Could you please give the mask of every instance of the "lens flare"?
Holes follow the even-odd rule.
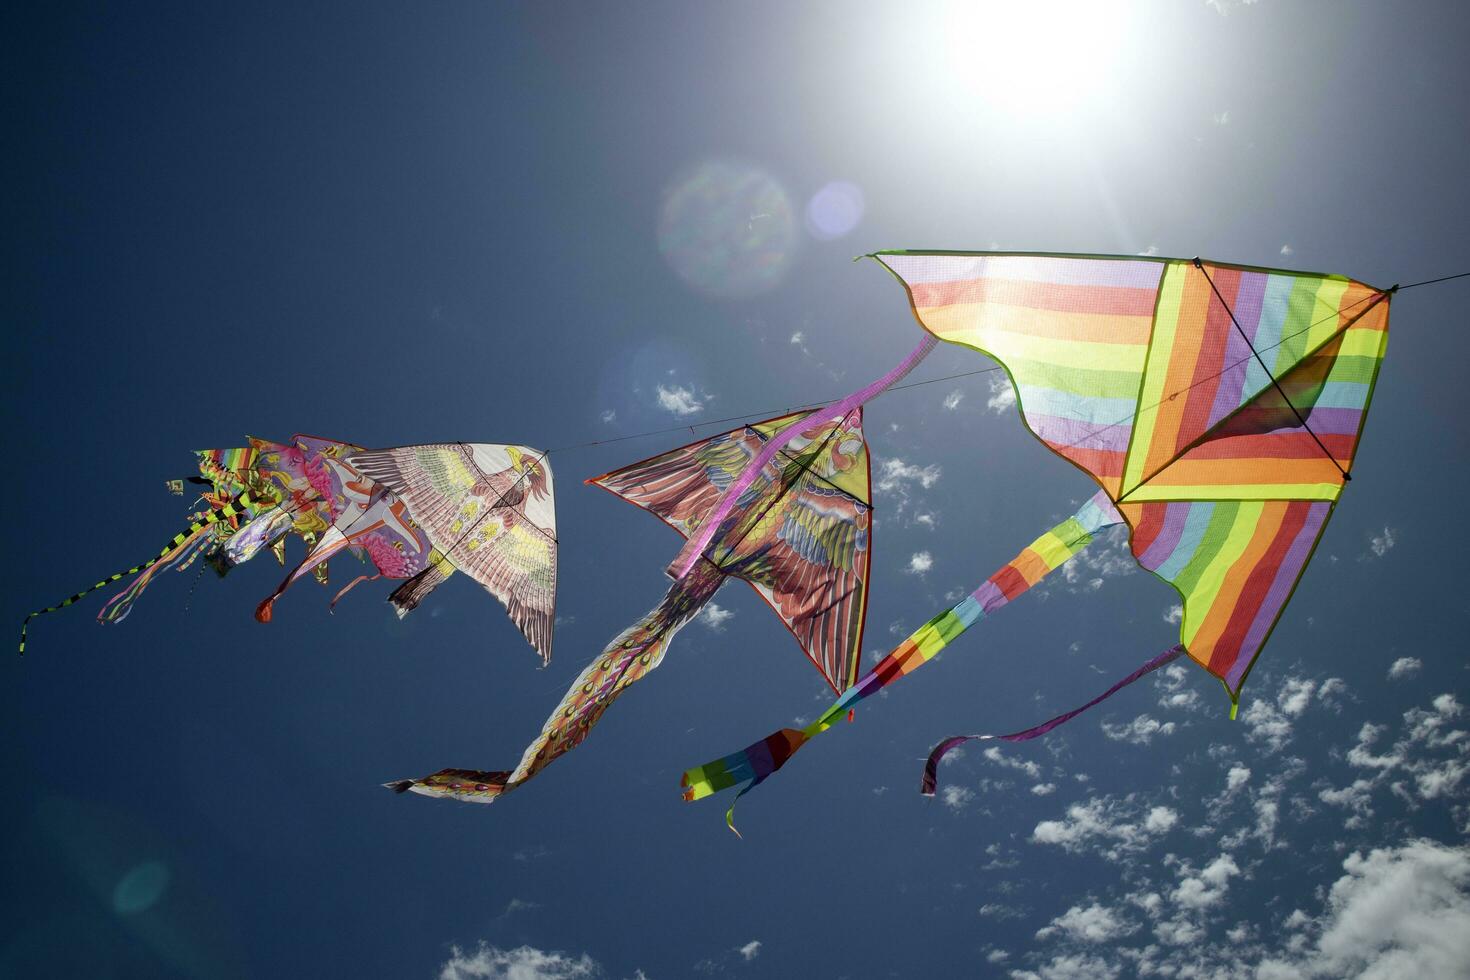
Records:
[[[843,237],[853,231],[864,216],[865,204],[861,189],[851,182],[835,181],[825,185],[813,195],[806,208],[806,226],[809,233],[818,240],[829,241]]]
[[[170,874],[166,866],[156,861],[148,861],[135,866],[119,880],[113,890],[112,902],[114,910],[120,914],[136,914],[148,910],[161,899],[169,884]]]
[[[744,298],[765,293],[780,283],[791,266],[796,244],[795,218],[790,198],[776,179],[757,167],[731,161],[705,161],[673,183],[665,193],[658,229],[659,248],[666,261],[687,284],[706,295],[725,299]]]

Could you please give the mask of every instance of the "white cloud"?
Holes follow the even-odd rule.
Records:
[[[1414,676],[1422,669],[1423,664],[1419,658],[1411,657],[1403,657],[1395,660],[1388,670],[1387,679],[1396,680]]]
[[[1157,256],[1161,253],[1159,247],[1155,244],[1151,244],[1142,251],[1135,253],[1140,256],[1149,257]]]
[[[1056,788],[1055,784],[1051,783],[1041,783],[1032,786],[1030,791],[1035,795],[1040,796],[1050,795],[1055,792]]]
[[[1093,845],[1103,858],[1115,861],[1127,854],[1143,850],[1174,827],[1178,820],[1178,813],[1168,806],[1154,806],[1144,813],[1143,808],[1130,797],[1118,800],[1105,796],[1069,807],[1063,820],[1045,820],[1036,825],[1031,839],[1033,843],[1058,845],[1068,852],[1078,853]]]
[[[884,461],[880,469],[877,487],[881,492],[888,492],[899,488],[906,484],[918,483],[923,489],[930,489],[939,479],[943,471],[937,464],[921,467],[908,464],[897,458],[891,458]]]
[[[723,632],[728,621],[734,617],[735,613],[721,606],[711,600],[697,616],[698,621],[707,628],[715,632]]]
[[[667,386],[659,384],[656,391],[659,407],[678,416],[686,416],[702,411],[705,401],[691,389],[678,385]]]
[[[983,755],[987,760],[995,764],[1023,772],[1031,779],[1036,780],[1040,778],[1041,774],[1040,767],[1034,761],[1017,759],[1005,755],[998,746],[991,746],[984,750]]]
[[[1294,248],[1289,244],[1282,244],[1279,254],[1286,256],[1290,256],[1294,254]]]
[[[1003,414],[1016,403],[1016,392],[1008,377],[1002,374],[990,378],[989,383],[989,396],[986,404],[988,409],[996,414]]]
[[[923,525],[931,529],[936,528],[936,520],[933,514],[925,512],[916,514],[913,519],[913,523]]]
[[[906,571],[911,574],[922,575],[926,573],[932,568],[933,562],[931,554],[927,551],[921,551],[912,554]]]
[[[1131,722],[1125,725],[1114,725],[1105,721],[1100,725],[1108,739],[1125,741],[1131,744],[1149,745],[1155,736],[1167,736],[1174,733],[1176,726],[1174,722],[1160,722],[1145,714],[1140,714]]]
[[[974,798],[975,794],[973,790],[952,783],[943,787],[941,791],[941,800],[945,806],[955,810],[964,809]]]
[[[608,409],[600,412],[600,420],[605,424],[610,424],[616,420],[616,411],[612,409]]]
[[[1121,975],[1121,966],[1093,955],[1068,953],[1058,955],[1037,970],[1017,970],[1010,973],[1011,980],[1115,980]]]
[[[1193,911],[1202,911],[1221,904],[1229,887],[1229,879],[1241,872],[1230,854],[1222,854],[1197,874],[1187,870],[1181,872],[1181,880],[1171,897],[1176,906]]]
[[[1386,525],[1381,533],[1370,537],[1369,548],[1374,557],[1381,558],[1396,545],[1396,531]]]
[[[789,340],[789,344],[800,347],[804,345],[805,339],[804,333],[801,331],[796,331],[791,336]]]
[[[749,962],[758,956],[762,947],[762,943],[757,940],[753,940],[738,948],[738,951],[745,961]]]
[[[1107,908],[1095,902],[1085,908],[1075,904],[1063,915],[1053,919],[1050,924],[1037,932],[1035,937],[1046,941],[1059,933],[1066,939],[1092,943],[1106,942],[1135,933],[1140,926]]]
[[[944,408],[951,411],[956,410],[964,398],[964,392],[956,388],[946,395],[942,403]]]
[[[1179,604],[1174,604],[1167,612],[1163,614],[1163,618],[1166,623],[1178,625],[1182,620],[1183,612],[1183,607]]]
[[[457,946],[451,947],[451,958],[440,967],[439,980],[577,980],[599,976],[602,972],[597,963],[585,954],[577,958],[556,951],[548,952],[526,945],[510,950],[503,950],[482,941],[475,951],[468,953]]]
[[[1232,792],[1238,789],[1249,781],[1251,774],[1251,770],[1244,766],[1236,765],[1231,767],[1227,774],[1227,791]]]
[[[1230,120],[1230,114],[1229,110],[1223,110],[1212,115],[1212,120],[1216,126],[1225,126],[1229,124]]]
[[[1418,839],[1400,847],[1352,853],[1342,863],[1346,873],[1332,885],[1323,914],[1301,924],[1302,936],[1314,941],[1298,944],[1299,953],[1269,958],[1257,965],[1257,978],[1361,977],[1382,980],[1417,978],[1452,978],[1470,976],[1470,850]]]

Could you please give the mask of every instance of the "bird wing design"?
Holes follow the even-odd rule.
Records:
[[[639,462],[588,481],[602,487],[661,518],[686,537],[693,532],[719,499],[725,488],[733,482],[758,452],[764,440],[749,426],[699,441]]]
[[[721,562],[721,570],[750,583],[777,613],[834,690],[841,692],[856,679],[860,658],[870,554],[871,508],[812,474],[803,474],[732,555]]]
[[[487,474],[476,462],[472,447],[461,444],[436,444],[353,453],[346,461],[366,476],[384,485],[406,504],[411,518],[426,530],[432,542],[450,564],[474,578],[505,606],[512,620],[546,662],[550,658],[555,604],[557,545],[555,537],[527,517],[528,481],[514,464],[506,470]],[[486,449],[515,449],[550,472],[543,453],[524,447],[479,447]],[[489,497],[476,493],[477,488],[489,488]]]

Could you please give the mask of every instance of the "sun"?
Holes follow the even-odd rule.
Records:
[[[1110,87],[1127,39],[1129,5],[1063,0],[958,0],[935,5],[929,30],[945,81],[961,90],[953,94],[978,100],[997,112],[1015,116],[1066,115],[1087,103],[1098,89]]]

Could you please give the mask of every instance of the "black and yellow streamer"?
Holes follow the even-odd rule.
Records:
[[[40,615],[54,612],[72,605],[91,593],[130,575],[144,571],[170,555],[200,531],[209,526],[237,516],[248,516],[248,509],[262,503],[271,503],[248,492],[225,504],[210,511],[192,523],[187,530],[174,536],[158,555],[143,563],[105,578],[94,585],[75,594],[56,605],[31,612],[23,621],[18,652],[24,654],[29,621]]]

